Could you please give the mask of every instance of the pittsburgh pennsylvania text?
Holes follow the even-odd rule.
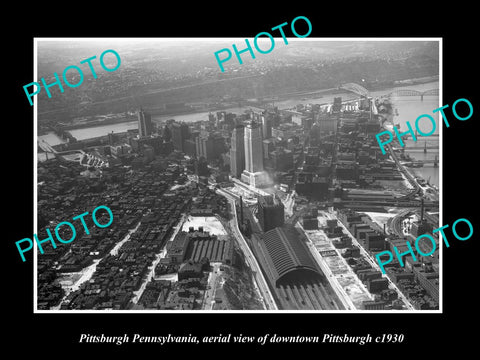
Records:
[[[76,241],[43,247],[43,254],[34,257],[37,276],[34,291],[36,311],[201,311],[222,310],[247,311],[438,311],[441,307],[441,252],[425,248],[419,253],[412,244],[419,235],[430,234],[438,250],[442,245],[436,228],[440,228],[441,146],[441,120],[438,113],[432,115],[437,123],[435,132],[427,137],[416,134],[416,141],[402,136],[403,147],[394,138],[383,154],[374,136],[384,130],[406,132],[406,122],[439,107],[441,46],[440,39],[289,39],[288,46],[277,45],[273,54],[226,63],[220,72],[213,52],[232,45],[232,39],[126,39],[36,39],[38,74],[52,74],[108,48],[121,55],[121,67],[96,78],[86,71],[81,87],[60,89],[50,85],[51,98],[41,91],[33,100],[37,115],[36,181],[37,233],[40,240],[48,237],[44,230],[86,212],[91,213],[100,203],[112,211],[115,220],[105,228],[89,226],[89,232],[75,222]],[[403,254],[411,243],[414,254],[385,263],[381,270],[375,255],[396,248]],[[73,71],[66,74],[69,83],[78,83]]]

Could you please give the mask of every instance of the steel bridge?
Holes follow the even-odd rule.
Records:
[[[433,164],[434,167],[438,167],[439,162],[438,159],[434,159],[436,160],[430,159],[432,160],[418,160],[405,162],[401,163],[405,166],[410,167],[423,167],[423,165],[428,164]]]
[[[369,97],[369,91],[362,86],[355,83],[347,83],[342,85],[338,88],[349,91],[361,96]]]
[[[391,95],[398,96],[420,96],[420,97],[422,101],[424,96],[438,96],[439,94],[439,89],[437,88],[435,89],[430,89],[422,92],[417,90],[411,89],[397,89],[389,93],[388,95],[393,96]]]
[[[420,96],[422,101],[424,96],[439,96],[439,89],[437,88],[424,91],[420,91],[412,89],[404,89],[399,88],[385,95],[389,96]],[[367,97],[371,96],[368,90],[362,86],[355,83],[347,83],[340,86],[339,88],[345,90],[349,91],[361,96]]]

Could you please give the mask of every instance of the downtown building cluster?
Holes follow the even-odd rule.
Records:
[[[147,275],[147,264],[152,264],[159,251],[165,247],[174,227],[183,215],[229,217],[224,198],[206,190],[207,186],[221,188],[235,185],[274,188],[274,195],[257,196],[256,206],[245,206],[240,199],[236,207],[240,228],[260,265],[279,308],[334,310],[345,308],[305,244],[304,234],[295,226],[298,220],[305,230],[319,228],[317,210],[333,207],[339,211],[338,218],[365,249],[373,254],[389,248],[396,238],[385,236],[385,231],[362,215],[361,211],[385,211],[388,207],[401,205],[418,206],[418,201],[400,184],[405,182],[401,172],[379,149],[373,138],[381,125],[369,110],[369,101],[363,98],[354,106],[346,105],[337,97],[332,106],[300,105],[291,110],[282,110],[272,107],[262,110],[248,110],[239,115],[221,111],[209,115],[207,120],[187,124],[173,120],[154,123],[149,113],[141,109],[137,113],[139,129],[120,134],[111,134],[87,141],[61,145],[63,149],[85,149],[88,155],[79,164],[57,167],[62,158],[39,164],[56,170],[39,170],[39,181],[44,182],[39,199],[46,208],[59,204],[51,200],[62,193],[63,212],[76,203],[89,204],[84,197],[92,192],[90,204],[100,193],[108,199],[107,205],[119,216],[119,226],[86,239],[83,249],[56,253],[39,274],[39,302],[44,309],[55,306],[63,295],[61,288],[55,284],[56,272],[51,268],[57,260],[63,270],[79,271],[101,258],[91,281],[69,295],[61,308],[92,309],[114,308],[199,309],[207,287],[208,262],[213,261],[228,265],[234,261],[233,245],[199,228],[181,231],[168,244],[165,255],[154,269],[154,279],[147,283],[141,297],[131,302]],[[360,256],[360,251],[333,221],[323,229],[376,300],[363,304],[364,310],[402,308],[398,295],[388,288],[388,281]],[[394,281],[418,309],[436,308],[438,300],[438,283],[435,291],[435,262],[430,268],[427,261],[403,269],[408,274]],[[113,257],[109,252],[137,225],[137,229]],[[178,273],[178,282],[173,282],[158,278],[171,273]],[[430,221],[414,224],[411,229],[428,229]],[[295,206],[289,205],[289,194],[294,189],[296,194]],[[387,103],[378,105],[379,111],[389,111]],[[78,184],[83,194],[71,189]],[[435,202],[428,201],[428,208],[435,208]],[[38,212],[47,222],[46,211]]]

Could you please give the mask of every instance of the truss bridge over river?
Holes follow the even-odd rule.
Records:
[[[412,89],[397,89],[389,93],[388,95],[393,96],[420,96],[420,99],[423,101],[424,96],[438,96],[439,94],[439,89],[437,88],[435,89],[431,89],[424,91],[420,91]]]
[[[421,91],[413,89],[399,88],[394,90],[384,95],[389,96],[419,96],[422,101],[425,96],[439,96],[439,89],[437,88]],[[370,96],[370,92],[367,89],[360,85],[355,83],[347,83],[340,86],[340,88],[354,93],[361,96],[368,97]]]

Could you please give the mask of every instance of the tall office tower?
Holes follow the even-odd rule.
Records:
[[[208,161],[214,160],[215,156],[214,141],[212,136],[208,135],[209,136],[200,136],[195,139],[197,154],[198,157],[203,157]]]
[[[188,125],[184,123],[180,123],[174,122],[172,125],[172,140],[174,148],[174,149],[179,151],[184,152],[184,145],[186,140],[190,138],[190,133]]]
[[[110,146],[113,146],[115,144],[116,140],[116,136],[113,132],[113,131],[110,133],[108,133],[108,141]]]
[[[241,180],[249,184],[254,187],[260,187],[266,185],[269,181],[268,176],[264,170],[263,157],[263,144],[261,127],[254,121],[251,121],[245,128],[244,140],[245,150],[245,169],[241,176]]]
[[[197,157],[199,156],[197,152],[197,140],[199,136],[199,132],[198,131],[194,131],[189,133],[189,139],[185,140],[184,143],[184,153],[192,157]]]
[[[163,140],[166,142],[170,142],[172,137],[172,133],[170,129],[167,125],[165,125],[163,131]]]
[[[263,138],[266,139],[271,138],[272,136],[272,124],[273,120],[270,114],[267,113],[260,116],[262,125],[262,130]]]
[[[244,137],[245,129],[244,125],[237,125],[234,129],[232,133],[230,155],[230,163],[231,175],[237,178],[240,178],[242,173],[245,168],[245,141]]]
[[[225,146],[223,137],[218,133],[211,133],[207,135],[199,135],[195,140],[195,144],[198,157],[202,156],[209,162],[216,159],[221,158],[221,156],[225,151]]]
[[[225,141],[224,137],[219,133],[216,133],[212,134],[215,155],[213,156],[216,158],[221,158],[221,155],[225,153],[226,153],[227,149],[228,151]]]
[[[263,165],[263,147],[262,134],[260,126],[252,120],[245,128],[244,143],[245,141],[245,169],[251,173],[260,172],[264,170]]]
[[[277,196],[273,196],[260,196],[258,200],[258,219],[263,231],[266,232],[277,227],[280,227],[284,225],[284,205]]]
[[[145,112],[141,109],[138,112],[138,128],[140,137],[144,137],[149,136],[152,134],[153,130],[153,125],[151,121],[151,115]]]

